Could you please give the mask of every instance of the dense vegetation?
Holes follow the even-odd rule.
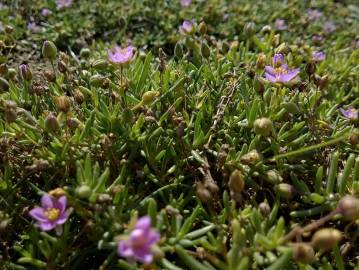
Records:
[[[359,269],[359,133],[358,129],[359,87],[359,7],[356,1],[318,0],[314,1],[186,0],[57,0],[50,1],[0,0],[0,269],[188,269],[192,270],[297,269]]]

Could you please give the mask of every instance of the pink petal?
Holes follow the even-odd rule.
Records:
[[[54,206],[54,198],[49,195],[49,194],[45,193],[42,197],[41,200],[41,204],[44,209],[46,209],[53,208]]]
[[[144,216],[144,217],[139,218],[135,226],[136,229],[148,230],[151,226],[151,218],[148,216]]]
[[[43,208],[40,207],[36,207],[30,211],[29,214],[30,216],[38,221],[42,222],[46,222],[47,220],[47,218],[45,217]]]
[[[38,226],[42,229],[40,230],[47,231],[54,229],[57,225],[57,224],[53,222],[49,223],[51,222],[40,222],[39,221]]]

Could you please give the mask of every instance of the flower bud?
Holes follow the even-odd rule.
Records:
[[[6,25],[4,29],[5,33],[10,34],[13,32],[13,27],[9,25]]]
[[[69,128],[73,129],[75,129],[80,125],[80,121],[76,118],[69,118],[66,120],[66,124]]]
[[[256,65],[257,69],[263,69],[265,67],[266,63],[266,55],[263,53],[259,53],[257,56]]]
[[[176,59],[180,60],[178,59],[182,59],[183,55],[183,49],[181,44],[180,43],[176,43],[174,50],[174,54],[176,58]]]
[[[45,129],[47,132],[54,133],[58,132],[60,130],[60,126],[58,121],[56,117],[53,113],[49,113],[45,120]]]
[[[290,51],[290,47],[285,43],[280,44],[276,49],[275,52],[277,54],[288,54]]]
[[[349,143],[354,146],[358,144],[359,142],[359,131],[358,129],[354,129],[349,135],[348,140]]]
[[[90,187],[88,185],[84,184],[79,187],[75,189],[77,190],[75,191],[77,196],[81,199],[86,199],[90,197],[92,193],[92,191]]]
[[[273,125],[272,121],[268,118],[259,118],[261,119],[256,119],[254,123],[254,132],[258,135],[263,135],[261,136],[267,137],[272,133]]]
[[[330,228],[325,228],[317,231],[315,233],[312,237],[312,244],[315,248],[325,250],[323,251],[328,250],[332,248],[342,239],[342,235],[340,231],[336,229]]]
[[[308,63],[307,63],[305,68],[306,72],[309,76],[314,74],[316,70],[316,64],[313,60],[309,60]]]
[[[76,89],[74,93],[74,97],[75,101],[79,104],[82,104],[84,102],[85,98],[84,94],[78,89],[77,90]]]
[[[59,110],[65,113],[66,113],[70,110],[71,104],[69,97],[65,96],[58,96],[60,97],[56,97],[55,100],[57,106]]]
[[[147,105],[155,100],[155,99],[159,94],[159,92],[157,91],[149,91],[145,92],[142,96],[142,101],[144,105]]]
[[[256,30],[256,24],[255,26],[254,22],[249,22],[244,25],[243,33],[244,31],[245,36],[250,37],[254,35]]]
[[[271,26],[267,25],[266,25],[262,27],[261,32],[261,33],[265,34],[269,34],[272,30]]]
[[[8,81],[4,78],[0,77],[0,93],[3,92],[8,91],[10,87]]]
[[[199,31],[200,34],[202,35],[206,34],[207,30],[207,24],[206,26],[205,22],[202,21],[199,25],[198,27]]]
[[[341,213],[344,219],[351,220],[355,221],[355,220],[359,219],[359,199],[353,196],[349,195],[348,195],[344,197],[339,201],[338,208],[339,212]]]
[[[5,102],[4,110],[5,112],[5,118],[8,123],[12,123],[16,121],[17,117],[17,113],[16,108],[17,110],[17,104],[14,102],[10,100]]]
[[[7,75],[10,80],[14,80],[15,76],[16,76],[17,72],[14,68],[9,68],[8,71]]]
[[[107,70],[109,65],[107,61],[100,59],[95,61],[91,63],[92,68],[93,68],[98,71],[103,71]]]
[[[57,49],[55,45],[52,41],[45,41],[43,44],[42,50],[42,54],[44,58],[51,60],[49,61],[54,61],[56,58],[57,53]]]
[[[229,183],[228,183],[230,191],[234,193],[239,193],[243,191],[245,185],[244,178],[241,172],[242,171],[240,171],[236,169],[231,174],[229,179]]]
[[[31,71],[28,65],[29,64],[21,64],[19,67],[19,73],[21,78],[26,81],[31,81],[33,76]]]
[[[81,58],[85,58],[86,59],[90,57],[91,53],[91,52],[89,48],[82,48],[80,52],[80,56]]]
[[[299,262],[304,264],[308,264],[312,263],[315,259],[315,254],[314,250],[311,245],[303,243],[297,243],[293,245],[293,257],[294,261]]]
[[[210,56],[210,52],[211,54],[209,46],[204,42],[202,42],[201,47],[201,53],[204,58],[208,59]]]
[[[90,85],[94,87],[102,87],[104,82],[104,78],[105,79],[102,75],[96,74],[90,77]]]
[[[281,197],[285,199],[289,199],[293,198],[296,192],[296,191],[292,185],[284,183],[280,183],[276,188],[276,191],[279,193],[280,197]]]
[[[242,164],[249,165],[255,165],[260,159],[261,161],[261,157],[257,150],[254,149],[249,152],[241,157],[240,160]]]
[[[0,65],[0,76],[6,76],[8,72],[8,68],[6,64],[4,63]]]
[[[267,201],[265,201],[259,204],[259,210],[261,214],[263,217],[267,217],[269,215],[271,210],[269,205]]]
[[[272,184],[277,184],[283,181],[283,179],[279,173],[278,171],[274,170],[270,170],[265,173],[265,180]]]

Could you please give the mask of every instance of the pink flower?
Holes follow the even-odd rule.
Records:
[[[125,48],[122,48],[118,46],[115,46],[115,48],[111,50],[108,50],[108,52],[109,60],[114,63],[117,63],[123,65],[127,64],[133,59],[134,55],[134,47],[130,45]]]
[[[336,26],[332,21],[328,21],[324,23],[323,29],[325,33],[331,33],[335,31],[336,30]]]
[[[315,62],[320,62],[325,60],[326,56],[324,52],[320,51],[315,51],[314,53],[313,51],[312,58]]]
[[[48,194],[44,194],[41,199],[41,207],[36,207],[30,211],[29,215],[37,221],[37,225],[40,229],[44,231],[48,231],[53,229],[58,226],[63,224],[68,220],[69,213],[66,209],[67,199],[66,201],[66,196],[62,196],[58,198],[53,197]]]
[[[276,19],[275,24],[275,28],[278,30],[286,30],[287,28],[286,23],[285,25],[285,20],[281,19]]]
[[[43,17],[47,17],[52,14],[52,11],[46,8],[44,8],[41,10],[41,14]]]
[[[74,0],[56,0],[57,9],[62,9],[68,7],[70,7],[72,5],[73,1]]]
[[[308,22],[309,21],[315,21],[319,19],[320,19],[320,18],[322,15],[323,14],[319,11],[315,9],[309,9],[307,13]]]
[[[299,68],[295,69],[289,69],[284,60],[284,55],[282,54],[275,54],[273,58],[273,66],[265,66],[265,78],[271,82],[276,82],[285,83],[290,81],[296,77],[299,74],[300,70]]]
[[[346,110],[342,108],[340,108],[340,112],[341,112],[343,116],[351,120],[355,120],[358,119],[358,110],[357,110],[354,108],[350,108]]]
[[[193,22],[189,21],[184,21],[180,27],[179,29],[180,31],[181,32],[185,34],[190,34],[194,33],[195,30]]]
[[[38,33],[43,29],[34,22],[29,22],[27,26],[27,27],[31,32],[36,33]]]
[[[192,1],[193,0],[181,0],[181,2],[180,2],[182,7],[187,7],[191,5]]]
[[[124,257],[141,262],[147,264],[151,263],[153,260],[153,255],[151,251],[152,246],[156,244],[160,239],[160,235],[158,232],[151,228],[151,218],[148,216],[144,216],[138,220],[128,239],[124,240],[120,240],[118,244],[118,255]]]

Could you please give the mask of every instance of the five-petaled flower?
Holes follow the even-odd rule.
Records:
[[[184,21],[180,27],[180,32],[184,33],[185,34],[190,34],[194,33],[195,30],[193,22],[189,21]]]
[[[158,232],[151,228],[151,217],[147,216],[139,218],[128,238],[124,240],[120,240],[118,243],[118,255],[129,259],[138,261],[142,263],[148,264],[152,262],[154,257],[152,253],[151,249],[160,239],[160,235]]]
[[[286,30],[287,28],[285,21],[286,20],[280,19],[276,19],[275,24],[275,28],[278,30]]]
[[[62,196],[58,198],[51,196],[48,194],[44,194],[41,199],[41,207],[36,207],[29,212],[30,216],[36,220],[37,220],[37,225],[40,229],[44,231],[48,231],[53,229],[65,223],[69,217],[69,213],[66,209],[67,199],[66,201],[66,196]]]
[[[313,51],[312,58],[315,62],[320,62],[325,60],[326,56],[324,52],[320,51],[315,51],[314,53]]]
[[[180,2],[182,7],[188,7],[190,4],[191,6],[192,0],[181,0],[181,2]]]
[[[321,12],[315,9],[309,9],[307,13],[307,14],[308,21],[315,21],[321,18],[322,14]]]
[[[285,83],[290,81],[296,77],[299,74],[300,70],[299,68],[294,69],[290,69],[285,63],[283,54],[275,54],[273,58],[273,66],[265,66],[265,78],[271,82],[278,82]]]
[[[123,65],[127,64],[133,59],[134,55],[134,47],[130,45],[124,48],[118,47],[120,46],[115,46],[115,48],[111,50],[108,50],[108,53],[109,59],[111,62]]]
[[[68,7],[72,5],[73,1],[74,0],[56,0],[56,3],[57,9],[60,9]]]
[[[340,108],[340,111],[343,116],[351,120],[355,120],[358,119],[359,115],[358,114],[358,110],[357,110],[354,108],[349,108],[346,110],[342,108]]]

